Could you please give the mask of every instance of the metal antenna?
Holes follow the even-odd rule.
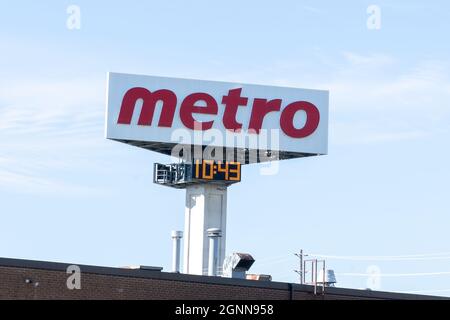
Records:
[[[295,253],[295,257],[296,255],[299,259],[299,270],[295,270],[293,271],[299,274],[300,284],[304,284],[304,269],[303,258],[309,255],[303,253],[303,249],[301,249],[299,253]]]

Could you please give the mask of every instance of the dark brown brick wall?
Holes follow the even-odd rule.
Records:
[[[339,288],[327,288],[325,295],[313,295],[313,287],[302,285],[274,282],[261,282],[257,281],[177,274],[145,270],[136,270],[90,266],[81,266],[81,290],[68,290],[66,283],[69,276],[66,272],[68,264],[0,258],[0,299],[153,299],[205,300],[210,299],[225,300],[229,299],[240,300],[283,300],[336,299],[411,299],[438,298],[422,296]],[[28,284],[27,279],[31,280]]]
[[[69,275],[64,272],[6,267],[0,267],[0,299],[289,299],[289,291],[240,286],[220,285],[181,281],[124,277],[81,273],[81,290],[69,290],[65,284]],[[33,283],[26,283],[26,279],[31,279]]]

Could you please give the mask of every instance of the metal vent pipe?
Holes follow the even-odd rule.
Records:
[[[217,276],[218,265],[219,251],[219,243],[218,238],[221,237],[221,230],[218,228],[211,228],[207,229],[209,240],[209,250],[208,271],[208,276]]]
[[[181,231],[172,231],[171,235],[172,237],[173,243],[172,264],[172,272],[180,273],[180,265],[181,245],[181,240],[183,236],[183,232]]]

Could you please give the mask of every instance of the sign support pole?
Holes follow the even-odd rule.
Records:
[[[208,275],[209,242],[207,229],[216,228],[220,229],[222,236],[217,239],[218,243],[218,255],[217,264],[219,270],[216,270],[216,274],[221,274],[222,267],[225,256],[226,232],[227,187],[227,184],[213,183],[205,183],[201,184],[191,185],[186,187],[185,226],[184,255],[183,272],[187,274]]]

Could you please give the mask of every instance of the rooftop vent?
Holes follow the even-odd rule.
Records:
[[[317,283],[320,285],[324,285],[327,287],[334,287],[337,281],[336,282],[336,277],[334,271],[335,270],[327,269],[325,272],[325,280],[324,277],[324,273],[322,269],[321,269],[317,277]]]
[[[122,269],[126,269],[141,270],[154,271],[161,272],[163,269],[163,267],[153,266],[134,265],[133,265],[129,266],[122,267]]]
[[[272,281],[272,277],[271,275],[261,274],[247,274],[246,277],[247,280],[265,281]]]
[[[235,278],[246,279],[246,272],[248,271],[255,261],[251,255],[246,253],[233,253],[233,254],[225,258],[223,269],[223,277]]]

